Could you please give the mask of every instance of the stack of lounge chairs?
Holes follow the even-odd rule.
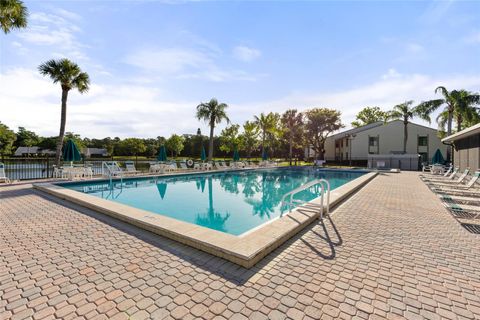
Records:
[[[465,222],[475,224],[480,224],[480,170],[472,172],[469,168],[465,169],[462,174],[458,174],[458,168],[456,168],[442,175],[422,174],[421,178],[433,192],[435,192],[443,202],[446,208],[458,219],[463,223]]]

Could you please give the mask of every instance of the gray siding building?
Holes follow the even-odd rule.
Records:
[[[453,145],[453,161],[455,166],[459,166],[462,172],[465,168],[469,168],[473,171],[479,169],[480,169],[480,124],[476,124],[478,125],[473,126],[447,137],[441,140],[442,142]]]

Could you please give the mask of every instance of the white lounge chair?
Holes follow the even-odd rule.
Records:
[[[437,182],[435,181],[441,182],[451,180],[453,180],[459,170],[459,167],[455,167],[452,172],[452,170],[447,171],[443,176],[425,175],[420,175],[421,179],[426,182]]]
[[[469,190],[475,191],[475,188],[472,188],[475,184],[480,178],[480,171],[476,171],[469,181],[465,184],[455,185],[448,184],[434,185],[436,186],[431,189],[434,191],[442,191],[446,192],[450,191],[454,192],[465,191],[471,191]]]
[[[436,182],[430,183],[430,186],[433,188],[441,188],[445,187],[456,188],[459,186],[461,186],[463,181],[468,177],[469,169],[467,168],[459,178],[453,181],[449,182],[448,181],[444,182]]]
[[[126,168],[125,173],[130,174],[134,174],[141,173],[141,171],[137,170],[135,166],[134,161],[125,161],[125,166]]]
[[[11,183],[10,179],[6,176],[5,167],[6,166],[2,163],[0,163],[0,182],[9,183]]]

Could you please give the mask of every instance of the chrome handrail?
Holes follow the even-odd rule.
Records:
[[[294,195],[310,188],[320,185],[321,189],[321,203],[320,214],[319,219],[323,219],[324,204],[325,192],[326,194],[326,214],[329,215],[330,195],[330,183],[325,179],[316,179],[305,184],[288,192],[282,197],[281,202],[282,208],[285,204],[289,204],[289,213],[292,209],[293,203],[305,203],[304,201],[298,200],[293,199]],[[285,199],[289,198],[288,203]],[[283,212],[279,215],[282,216]]]

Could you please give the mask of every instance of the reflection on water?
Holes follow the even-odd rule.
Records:
[[[108,182],[81,182],[72,184],[67,187],[99,197],[118,202],[191,223],[236,235],[243,233],[271,219],[278,217],[285,208],[281,208],[281,199],[284,194],[314,179],[325,178],[329,181],[333,189],[363,174],[363,172],[323,170],[302,168],[279,168],[259,170],[230,172],[221,172],[193,175],[187,175],[171,177],[153,177],[149,178],[125,179],[123,183],[117,182],[110,186]],[[309,201],[319,196],[319,189],[311,188],[295,195],[295,199]]]

